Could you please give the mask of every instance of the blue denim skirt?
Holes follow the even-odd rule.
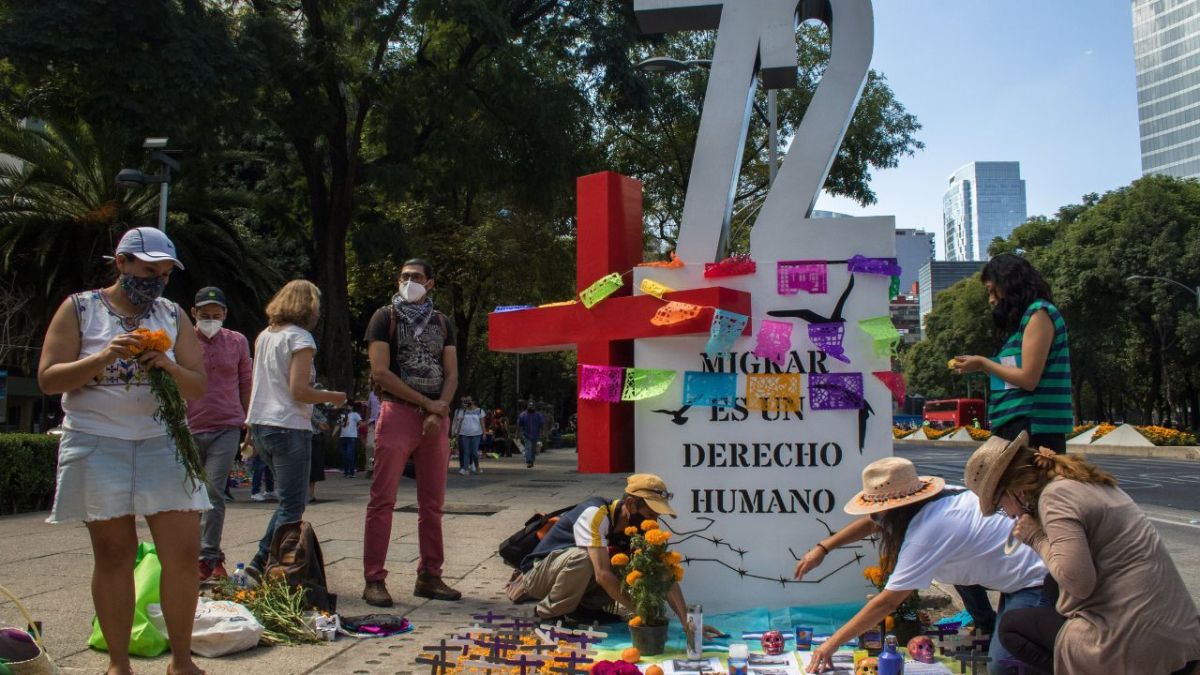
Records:
[[[48,523],[71,521],[103,521],[131,515],[144,516],[170,511],[205,511],[211,507],[205,488],[199,483],[195,488],[187,481],[185,469],[176,458],[174,444],[168,435],[135,441],[98,436],[78,431],[65,430],[60,440],[55,501]]]

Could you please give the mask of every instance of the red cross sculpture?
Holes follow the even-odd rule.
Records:
[[[705,309],[696,318],[668,326],[655,326],[649,322],[664,302],[652,296],[632,296],[632,283],[628,277],[623,287],[589,310],[580,304],[489,314],[489,349],[502,352],[531,353],[576,349],[578,364],[629,367],[633,365],[633,339],[708,333],[712,319],[713,309]],[[625,273],[643,261],[642,183],[612,172],[602,172],[577,179],[577,293],[611,272]],[[578,468],[581,473],[619,473],[633,470],[633,404],[578,400]],[[666,293],[666,299],[751,315],[750,294],[719,286]],[[748,322],[746,335],[752,330]]]

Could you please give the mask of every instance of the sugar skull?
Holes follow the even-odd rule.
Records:
[[[935,663],[935,649],[933,641],[927,636],[923,635],[919,635],[910,639],[907,645],[907,650],[911,658],[918,662],[930,664]]]
[[[874,657],[868,657],[859,661],[854,675],[878,675],[878,660]]]
[[[785,650],[784,637],[781,631],[777,630],[769,630],[764,632],[760,640],[764,653],[771,655],[777,655],[782,654]]]

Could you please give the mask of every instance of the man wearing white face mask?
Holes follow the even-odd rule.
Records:
[[[239,447],[239,441],[250,399],[253,368],[247,339],[242,334],[222,327],[228,311],[225,294],[218,287],[205,287],[198,292],[191,310],[209,384],[207,392],[203,398],[188,402],[188,423],[204,460],[209,484],[207,488],[212,508],[202,516],[199,568],[200,580],[227,576],[221,542],[226,506],[222,493]]]
[[[449,402],[457,388],[456,342],[452,324],[443,314],[435,310],[426,293],[434,287],[433,267],[419,258],[405,262],[400,271],[398,291],[390,303],[376,311],[367,328],[366,335],[372,378],[381,391],[382,406],[377,425],[374,472],[365,522],[364,543],[364,598],[371,606],[392,607],[393,600],[385,585],[387,552],[391,538],[392,517],[398,485],[407,460],[412,457],[416,473],[419,557],[414,596],[452,601],[461,599],[461,593],[445,584],[441,577],[444,559],[442,521],[449,453]]]

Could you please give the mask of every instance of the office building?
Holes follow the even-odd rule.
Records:
[[[921,340],[923,335],[918,296],[903,291],[900,295],[890,301],[890,314],[893,324],[901,335],[902,344],[909,345]]]
[[[987,250],[993,239],[1008,237],[1012,230],[1026,221],[1026,197],[1025,182],[1020,177],[1019,162],[973,162],[958,169],[949,179],[949,185],[943,197],[943,220],[945,228],[944,246],[946,261],[981,261],[987,259]]]
[[[920,324],[923,328],[926,315],[936,307],[936,298],[937,294],[953,285],[962,279],[970,276],[980,271],[983,263],[977,262],[947,261],[930,261],[920,269],[918,282],[919,290]]]
[[[895,234],[896,258],[902,269],[900,287],[906,294],[917,281],[920,270],[924,265],[935,257],[934,240],[934,234],[922,230],[907,228],[896,228]]]
[[[1200,177],[1200,0],[1132,0],[1132,13],[1136,82],[1143,174],[1165,174],[1180,177]]]

